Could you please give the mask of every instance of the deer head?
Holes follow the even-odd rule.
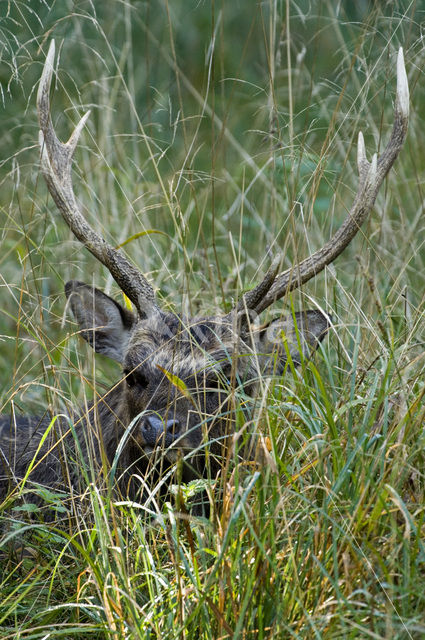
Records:
[[[161,446],[172,461],[179,451],[200,449],[206,437],[218,443],[224,434],[223,422],[232,422],[232,409],[228,391],[229,379],[247,394],[254,394],[256,380],[263,374],[283,372],[289,355],[296,365],[303,358],[309,358],[330,326],[329,318],[323,312],[312,310],[283,316],[265,326],[259,326],[252,320],[271,305],[315,276],[337,258],[354,237],[372,209],[379,189],[402,147],[407,131],[409,94],[402,49],[398,52],[397,71],[397,91],[394,110],[394,124],[390,140],[379,158],[375,155],[368,162],[361,132],[358,141],[358,162],[359,182],[353,204],[343,224],[323,247],[290,269],[280,273],[281,257],[277,256],[260,284],[245,294],[229,314],[210,317],[189,318],[162,311],[155,299],[154,290],[145,277],[120,251],[113,248],[83,218],[74,196],[71,173],[73,153],[89,112],[82,117],[67,143],[60,142],[51,123],[49,96],[55,51],[52,41],[46,60],[39,87],[37,100],[40,128],[41,167],[50,193],[64,219],[76,237],[109,271],[121,289],[134,305],[134,313],[97,289],[77,281],[68,282],[65,291],[82,336],[96,351],[112,358],[122,364],[123,378],[119,386],[122,397],[120,419],[125,427],[133,423],[134,438],[148,457]]]

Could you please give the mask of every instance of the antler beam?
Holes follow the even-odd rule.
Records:
[[[37,107],[40,127],[39,138],[42,171],[50,193],[63,218],[75,236],[109,271],[122,290],[134,304],[140,316],[145,316],[152,312],[157,306],[154,300],[154,290],[140,271],[130,263],[124,255],[113,247],[89,225],[81,213],[75,199],[71,177],[73,155],[81,132],[90,114],[89,110],[80,120],[67,142],[63,144],[58,138],[51,122],[49,97],[55,54],[55,44],[52,40],[40,80],[37,96]]]
[[[409,113],[409,92],[402,48],[399,48],[397,63],[397,92],[394,110],[394,123],[390,140],[379,159],[375,153],[371,162],[367,161],[362,132],[358,138],[358,155],[357,160],[359,176],[359,186],[352,207],[343,224],[323,247],[301,262],[280,274],[270,283],[271,267],[261,283],[244,295],[235,308],[236,313],[250,310],[260,313],[288,293],[306,283],[336,259],[348,245],[357,233],[371,211],[382,183],[395,161],[402,147],[406,137]]]

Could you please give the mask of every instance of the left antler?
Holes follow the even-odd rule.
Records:
[[[89,225],[80,211],[74,195],[71,172],[73,155],[81,132],[90,113],[86,113],[76,126],[67,143],[60,142],[54,130],[50,116],[50,103],[49,96],[55,53],[55,44],[52,40],[46,59],[37,94],[37,106],[40,128],[39,139],[42,170],[50,193],[65,221],[78,240],[103,264],[107,267],[116,282],[136,307],[140,316],[145,316],[157,307],[154,298],[154,290],[140,271],[130,263],[124,255],[113,247]]]

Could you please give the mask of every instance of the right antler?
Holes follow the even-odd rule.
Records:
[[[394,124],[390,139],[379,160],[375,153],[371,162],[367,161],[363,137],[359,132],[357,161],[359,174],[359,186],[351,209],[343,224],[323,247],[301,262],[277,276],[278,261],[274,260],[272,265],[260,284],[245,294],[231,313],[245,312],[250,310],[258,314],[285,295],[308,281],[336,259],[352,240],[364,222],[373,207],[379,188],[402,148],[407,132],[409,109],[409,92],[402,48],[399,48],[397,63],[397,92],[394,110]]]
[[[54,130],[50,116],[50,103],[49,96],[55,53],[55,44],[52,39],[43,70],[37,95],[37,107],[40,127],[39,142],[41,153],[41,167],[50,193],[65,221],[73,233],[100,262],[107,267],[113,277],[122,290],[134,304],[140,316],[145,316],[152,312],[157,306],[154,300],[154,290],[140,271],[130,263],[122,253],[114,248],[88,224],[78,208],[74,195],[71,175],[72,159],[80,134],[90,113],[86,113],[76,126],[67,143],[60,142]]]

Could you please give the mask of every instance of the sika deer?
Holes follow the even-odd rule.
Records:
[[[383,153],[368,162],[361,132],[358,141],[358,159],[359,183],[354,202],[344,223],[322,248],[289,270],[279,274],[280,257],[276,258],[260,284],[245,294],[229,315],[188,318],[161,310],[155,300],[154,291],[143,274],[119,251],[110,246],[84,219],[74,196],[71,173],[73,153],[89,113],[84,115],[66,144],[59,142],[51,122],[49,96],[55,52],[52,41],[39,85],[37,100],[40,128],[41,167],[50,193],[65,221],[76,237],[108,270],[135,307],[133,313],[97,289],[77,281],[67,282],[65,292],[82,336],[95,350],[122,364],[122,378],[103,396],[96,399],[89,409],[59,420],[42,441],[50,421],[4,416],[0,419],[0,495],[1,500],[25,478],[27,487],[40,484],[58,488],[64,483],[77,489],[80,476],[78,466],[73,463],[78,451],[83,460],[101,461],[103,452],[117,475],[116,463],[118,459],[122,491],[135,495],[141,483],[130,478],[139,478],[149,467],[155,467],[159,475],[180,457],[184,460],[182,475],[184,480],[205,475],[206,471],[205,448],[209,450],[209,471],[213,476],[219,471],[226,440],[233,431],[233,405],[228,391],[230,378],[247,395],[254,395],[259,375],[284,372],[288,351],[296,364],[302,357],[309,358],[329,328],[329,319],[324,313],[313,310],[290,314],[259,329],[251,320],[289,292],[307,282],[337,258],[354,237],[372,209],[379,189],[403,145],[407,132],[409,95],[402,50],[398,52],[397,87],[392,135]]]

